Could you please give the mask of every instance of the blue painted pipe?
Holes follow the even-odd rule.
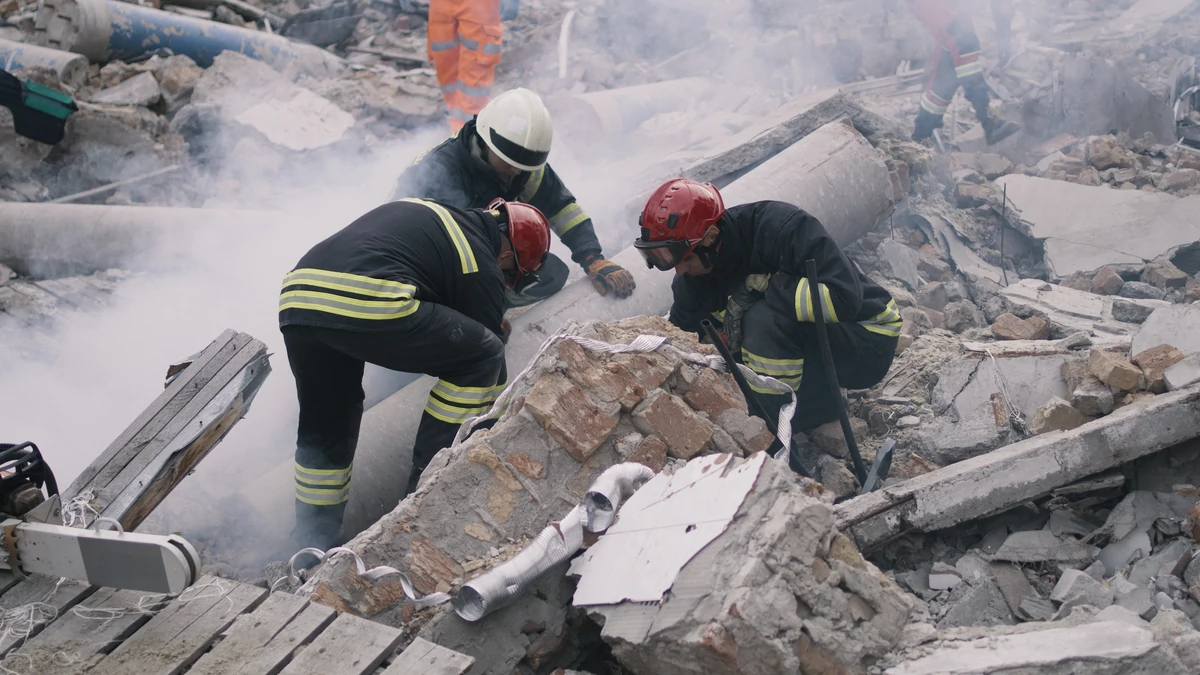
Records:
[[[60,82],[69,89],[76,89],[85,82],[88,72],[88,60],[81,55],[26,43],[0,39],[0,68],[10,72],[25,68],[39,67],[53,69],[58,73]]]
[[[279,70],[295,65],[302,72],[318,76],[332,75],[340,71],[345,63],[335,55],[310,44],[295,42],[281,36],[167,12],[113,0],[44,0],[35,20],[35,40],[41,45],[84,55],[94,62],[134,59],[161,48],[167,48],[176,54],[188,55],[201,67],[209,67],[217,55],[226,50],[241,53],[266,63]]]

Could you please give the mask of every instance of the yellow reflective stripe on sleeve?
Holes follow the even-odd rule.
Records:
[[[479,268],[468,240],[456,221],[444,207],[435,203],[415,198],[406,198],[399,201],[420,204],[434,211],[442,222],[446,231],[458,254],[464,275],[477,272]]]
[[[297,481],[310,485],[335,485],[340,486],[348,483],[351,479],[352,467],[347,467],[343,469],[317,469],[304,467],[296,462],[295,467],[295,476]]]
[[[283,289],[296,285],[314,286],[358,294],[390,299],[411,298],[417,291],[415,286],[397,281],[377,279],[359,275],[309,268],[301,268],[288,273],[284,278]]]
[[[822,299],[824,317],[827,322],[839,322],[833,303],[832,297],[829,288],[826,284],[820,283],[818,285]]]
[[[404,298],[394,301],[376,301],[362,300],[316,291],[301,290],[284,292],[280,297],[279,310],[302,309],[317,311],[353,318],[376,320],[403,318],[415,312],[419,307],[419,300]]]
[[[329,489],[325,488],[311,488],[297,483],[295,495],[297,500],[307,504],[318,506],[331,506],[340,504],[348,500],[350,489],[348,484],[342,487]]]
[[[552,217],[549,221],[550,228],[560,237],[589,218],[578,203],[573,203],[565,207]]]
[[[427,404],[424,411],[440,421],[452,424],[460,424],[489,410],[491,405],[486,405],[475,407],[457,406],[443,402],[431,395],[427,400]]]
[[[431,392],[447,402],[471,405],[491,404],[503,390],[504,384],[498,387],[462,387],[440,379],[435,385]]]
[[[524,187],[519,194],[517,200],[521,202],[528,202],[532,199],[539,189],[545,174],[545,165],[540,167],[529,176]]]
[[[810,301],[809,282],[807,278],[801,278],[798,283],[795,298],[795,307],[797,320],[803,322],[810,322],[815,321]]]
[[[898,336],[903,325],[903,320],[894,301],[889,299],[884,311],[864,321],[858,322],[867,330],[874,333],[892,337]]]

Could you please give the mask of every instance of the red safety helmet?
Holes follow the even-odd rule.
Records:
[[[547,220],[540,210],[528,204],[517,202],[510,202],[497,198],[489,205],[488,209],[502,211],[507,215],[507,235],[511,243],[516,259],[516,270],[513,275],[505,274],[505,283],[511,289],[519,291],[538,281],[536,272],[540,269],[548,254],[550,246],[550,230]]]
[[[717,222],[725,211],[721,195],[714,185],[678,177],[660,186],[649,199],[640,217],[641,235],[634,245],[650,267],[665,271],[674,268],[696,248],[710,226]]]

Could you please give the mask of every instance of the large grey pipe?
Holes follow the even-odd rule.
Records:
[[[0,38],[0,68],[11,71],[27,68],[51,68],[58,74],[60,82],[68,88],[74,90],[84,83],[88,74],[88,62],[85,57],[69,52]]]
[[[883,157],[852,126],[836,121],[817,130],[722,189],[727,205],[774,199],[797,204],[818,217],[839,245],[848,245],[886,218],[892,209],[891,184]],[[433,379],[423,376],[365,412],[355,460],[355,475],[343,527],[347,537],[361,532],[398,504],[407,484],[416,429]],[[637,291],[626,301],[597,295],[586,279],[575,282],[512,321],[513,330],[506,351],[509,374],[522,370],[545,339],[571,318],[608,321],[639,315],[660,315],[670,308],[672,274],[647,269],[639,254],[629,247],[612,259],[632,272],[637,282]]]

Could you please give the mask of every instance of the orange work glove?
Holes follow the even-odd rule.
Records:
[[[636,283],[631,273],[617,264],[605,259],[596,259],[587,266],[586,271],[594,287],[599,294],[606,295],[610,289],[617,298],[628,298],[636,287]]]

